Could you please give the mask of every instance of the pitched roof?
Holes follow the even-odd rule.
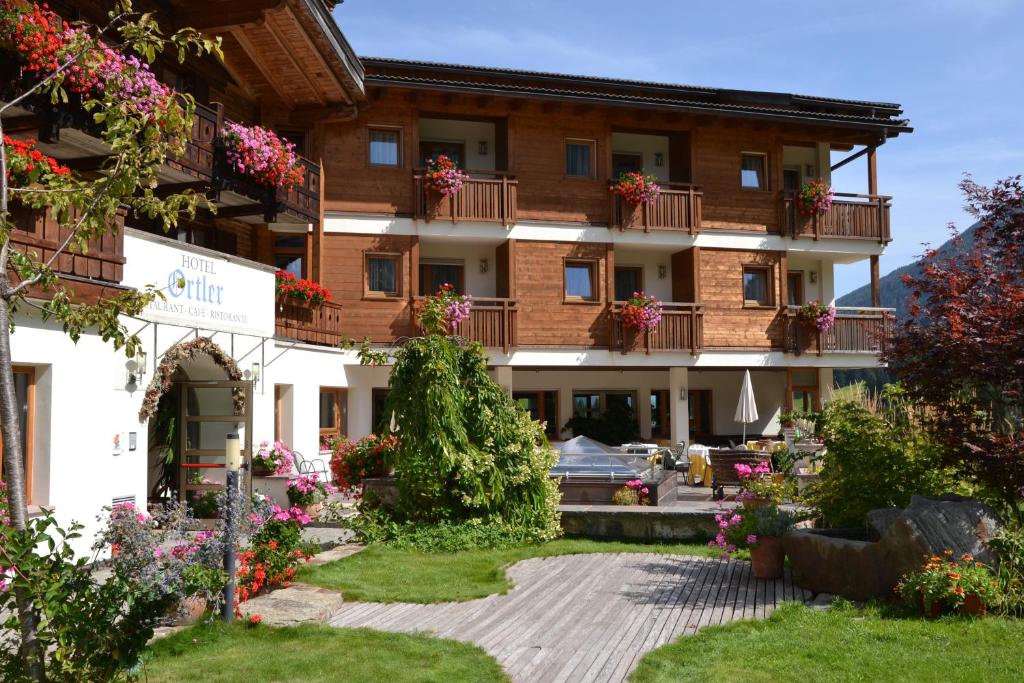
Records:
[[[360,59],[366,69],[366,82],[371,85],[396,86],[503,95],[591,101],[613,104],[674,109],[689,111],[829,123],[847,127],[880,129],[890,136],[912,131],[900,105],[893,103],[852,100],[785,93],[728,89],[611,78],[384,58],[364,57]]]

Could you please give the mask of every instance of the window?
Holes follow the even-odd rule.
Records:
[[[565,295],[567,299],[590,301],[598,300],[596,293],[596,263],[591,261],[565,261]]]
[[[321,387],[319,397],[319,431],[322,436],[329,435],[339,437],[347,432],[347,409],[346,392],[342,389]]]
[[[573,414],[577,417],[591,418],[598,417],[601,412],[601,395],[598,393],[573,393]]]
[[[419,292],[422,296],[436,293],[443,284],[452,284],[458,294],[464,293],[464,266],[460,263],[428,261],[421,261],[419,275]]]
[[[771,272],[770,268],[761,266],[744,266],[743,271],[743,290],[744,304],[752,306],[772,306]]]
[[[421,140],[420,145],[420,162],[424,167],[429,159],[435,159],[442,154],[446,156],[462,169],[466,167],[465,161],[466,157],[465,150],[465,143],[458,141],[441,141]]]
[[[374,433],[382,433],[390,424],[391,415],[385,413],[386,402],[389,394],[389,389],[385,388],[373,388],[371,398],[371,417]]]
[[[23,457],[23,470],[28,504],[32,502],[33,449],[34,437],[35,369],[31,367],[24,367],[14,366],[13,371],[17,403],[15,407],[21,434],[21,445]],[[2,455],[2,440],[0,440],[0,480],[5,480],[8,476],[3,472]]]
[[[295,234],[285,235],[275,234],[273,246],[274,254],[274,264],[276,268],[291,273],[297,278],[302,278],[304,274],[304,259],[306,251],[306,234]]]
[[[293,144],[295,148],[295,153],[304,156],[308,154],[307,143],[307,137],[306,132],[294,130],[277,130],[278,135],[284,138],[288,142]]]
[[[741,158],[741,187],[751,189],[763,190],[767,189],[766,176],[766,156],[762,154],[743,154]]]
[[[559,432],[559,422],[557,414],[557,391],[531,391],[529,392],[513,392],[513,400],[530,413],[532,420],[545,422],[545,434],[551,439],[557,439]]]
[[[652,390],[650,396],[651,420],[651,438],[658,438],[667,439],[671,438],[671,411],[669,399],[671,393],[667,390]]]
[[[625,301],[632,297],[634,292],[638,292],[643,290],[643,272],[641,267],[615,267],[615,299],[618,301]]]
[[[613,153],[612,160],[612,172],[611,177],[616,180],[622,173],[633,172],[643,172],[643,158],[641,154],[635,153]]]
[[[394,128],[369,128],[369,165],[399,167],[402,165],[401,158],[401,130]]]
[[[787,304],[791,306],[799,306],[804,302],[803,285],[803,271],[795,271],[787,273]]]
[[[712,392],[708,390],[689,390],[688,395],[688,415],[690,438],[691,443],[697,443],[701,439],[705,439],[713,434],[712,415]]]
[[[590,179],[594,177],[594,154],[595,142],[587,140],[576,140],[570,139],[565,142],[566,156],[566,175],[569,177]]]
[[[788,368],[792,410],[806,412],[816,411],[820,408],[818,372],[816,369],[794,369]]]
[[[398,283],[400,256],[396,255],[388,255],[376,254],[366,256],[366,286],[367,294],[379,296],[399,296]]]

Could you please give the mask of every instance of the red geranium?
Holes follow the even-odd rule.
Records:
[[[304,278],[298,279],[292,273],[279,269],[275,274],[276,295],[284,297],[297,299],[317,305],[331,301],[332,295],[329,289],[316,282]]]

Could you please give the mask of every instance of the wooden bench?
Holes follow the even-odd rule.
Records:
[[[724,450],[711,450],[709,454],[712,473],[713,498],[721,501],[724,497],[724,485],[742,486],[742,482],[735,469],[736,464],[746,464],[752,468],[764,460],[771,466],[771,457],[767,454],[755,451],[723,449]]]

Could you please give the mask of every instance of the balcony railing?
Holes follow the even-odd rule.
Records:
[[[703,193],[694,186],[682,183],[659,183],[661,191],[653,204],[632,205],[617,195],[611,195],[611,227],[617,227],[621,230],[627,229],[658,230],[686,231],[693,236],[700,231]]]
[[[342,308],[340,304],[330,302],[314,305],[278,297],[275,318],[275,334],[280,337],[290,338],[305,343],[328,346],[338,346],[344,340],[342,324]]]
[[[881,353],[886,350],[894,329],[895,321],[895,308],[868,308],[838,307],[836,317],[831,328],[825,332],[821,332],[796,317],[798,307],[789,306],[786,342],[786,351],[798,354],[807,352],[819,354],[836,352],[843,353]]]
[[[75,251],[73,245],[62,252],[54,262],[54,268],[58,273],[109,283],[121,283],[125,260],[123,245],[124,214],[119,212],[116,219],[116,230],[97,239],[89,240],[85,251]],[[15,228],[10,235],[11,241],[15,248],[24,253],[33,252],[37,260],[47,262],[60,247],[70,234],[69,227],[61,227],[49,209],[30,209],[15,201],[10,204],[11,220]]]
[[[891,197],[879,195],[866,195],[835,192],[831,209],[823,214],[811,215],[801,212],[798,192],[788,191],[782,193],[781,206],[781,224],[783,234],[796,238],[802,237],[870,240],[885,243],[891,241],[890,215]]]
[[[662,319],[654,331],[645,333],[627,329],[623,323],[622,308],[625,302],[618,301],[611,304],[612,323],[611,348],[626,353],[630,351],[641,351],[648,353],[655,351],[688,351],[695,356],[703,350],[703,305],[694,303],[666,302],[662,304]]]
[[[487,348],[500,348],[506,354],[517,346],[517,320],[518,308],[516,300],[504,298],[490,298],[473,296],[471,302],[470,316],[454,333],[471,341],[477,341]],[[417,317],[421,307],[418,305],[411,308],[414,327],[418,328]],[[417,304],[422,304],[425,297],[416,297]]]
[[[415,218],[426,220],[449,220],[454,223],[460,221],[493,222],[508,226],[516,223],[518,182],[515,177],[503,172],[475,171],[466,171],[470,176],[458,193],[449,197],[444,197],[426,187],[422,168],[414,173]]]

